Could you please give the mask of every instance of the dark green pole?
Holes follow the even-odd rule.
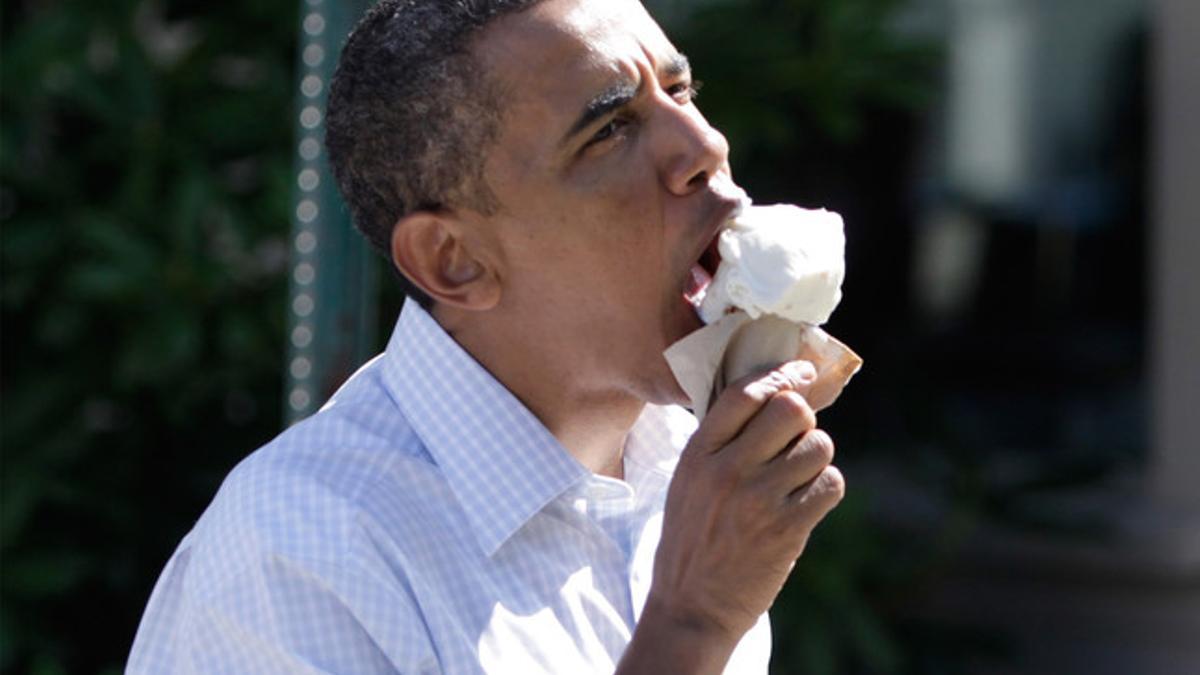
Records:
[[[361,236],[354,230],[325,160],[322,142],[327,88],[344,38],[368,6],[368,0],[301,0],[301,26],[296,101],[296,145],[292,222],[287,364],[285,376],[284,419],[289,425],[313,413],[354,370],[369,357],[374,344],[378,260]]]

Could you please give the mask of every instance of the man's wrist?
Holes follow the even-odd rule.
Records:
[[[715,622],[693,615],[672,610],[667,603],[661,602],[651,594],[640,618],[631,641],[616,671],[618,675],[634,675],[669,672],[684,675],[705,675],[722,673],[734,649],[742,637]]]

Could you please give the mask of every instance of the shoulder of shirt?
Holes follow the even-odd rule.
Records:
[[[448,492],[443,478],[421,442],[381,385],[378,362],[371,363],[355,375],[319,413],[297,424],[245,458],[225,479],[213,500],[180,547],[189,549],[190,565],[210,582],[236,578],[249,566],[260,566],[271,559],[313,571],[330,570],[338,574],[361,565],[361,556],[379,557],[375,542],[383,510],[394,512],[422,499],[437,498]],[[393,558],[403,552],[388,550],[387,555]],[[219,589],[221,583],[209,584],[208,589]]]

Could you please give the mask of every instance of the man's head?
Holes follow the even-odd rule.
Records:
[[[351,209],[355,224],[375,247],[390,259],[393,226],[401,217],[415,211],[464,206],[488,213],[496,201],[481,174],[484,148],[491,144],[499,118],[498,92],[491,86],[469,45],[482,28],[500,16],[527,7],[538,0],[382,0],[368,11],[347,40],[329,90],[326,143],[331,169]],[[430,298],[420,289],[404,280],[406,293],[429,308]]]
[[[539,0],[508,4],[453,50],[425,44],[427,52],[449,55],[445,66],[426,68],[426,85],[396,82],[414,73],[403,67],[353,68],[360,73],[350,81],[344,64],[330,93],[331,161],[364,229],[374,223],[376,244],[385,244],[398,270],[435,300],[435,317],[494,374],[516,391],[548,381],[646,401],[680,401],[682,396],[661,351],[701,324],[683,295],[693,288],[695,265],[737,202],[728,173],[727,144],[695,108],[689,65],[636,0]],[[424,34],[406,18],[416,5],[442,4],[443,0],[414,0],[375,11],[346,47],[370,62],[394,58],[386,49],[361,47],[388,22],[395,22],[396,40],[410,40],[408,30]],[[359,116],[397,105],[385,97],[357,111],[350,89],[391,91],[393,87],[427,92],[431,100],[409,99],[403,122],[380,111],[373,123],[355,125]],[[392,185],[419,185],[426,181],[454,187],[435,197]],[[379,137],[406,137],[418,161],[388,152],[402,145]],[[357,176],[370,173],[374,181],[357,187]],[[442,142],[451,128],[461,134],[452,142]],[[353,154],[334,148],[342,144],[357,148]],[[451,70],[468,76],[444,77]]]

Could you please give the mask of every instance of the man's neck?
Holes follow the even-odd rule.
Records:
[[[521,340],[498,339],[495,331],[477,329],[435,310],[433,316],[458,343],[526,406],[574,458],[593,473],[623,479],[624,446],[628,434],[645,407],[645,402],[626,392],[592,386],[565,358],[556,358],[556,350],[543,348]]]
[[[613,401],[586,397],[576,397],[569,404],[567,396],[550,394],[548,405],[535,402],[531,404],[520,393],[516,394],[559,441],[578,461],[595,474],[624,479],[624,448],[629,432],[644,407],[640,401],[631,406],[628,401]]]

